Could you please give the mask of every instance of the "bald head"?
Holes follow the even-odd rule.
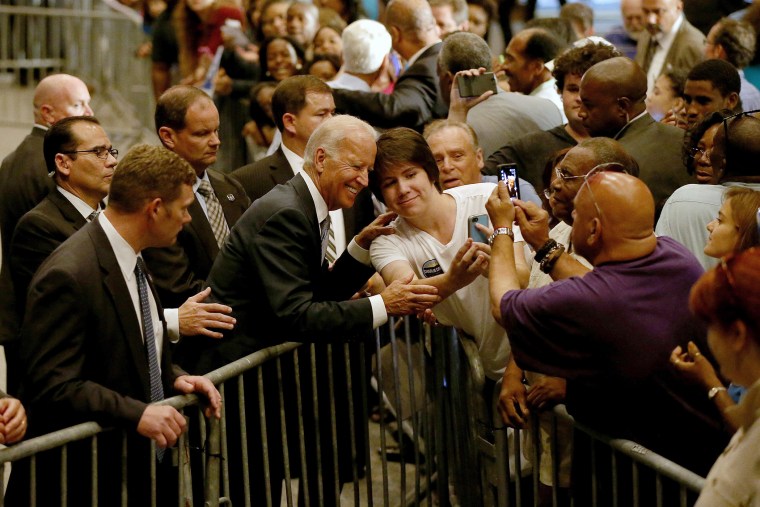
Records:
[[[74,116],[92,116],[93,112],[89,104],[91,99],[89,91],[85,83],[78,78],[67,74],[56,74],[44,78],[36,87],[33,101],[34,111],[34,122],[46,126],[51,126],[61,119]]]
[[[612,137],[633,118],[645,111],[645,102],[647,83],[646,75],[638,65],[627,57],[615,57],[595,64],[583,75],[580,92],[582,106],[579,114],[584,126],[592,137],[604,136]]]
[[[640,180],[633,176],[622,173],[608,171],[595,174],[579,190],[575,199],[575,217],[573,225],[572,242],[577,251],[595,265],[605,262],[632,260],[645,256],[652,252],[656,245],[656,238],[654,234],[654,224],[655,208],[653,196],[647,186]]]
[[[392,47],[403,57],[407,59],[424,47],[435,42],[439,39],[438,29],[429,2],[425,0],[391,0],[386,9],[386,17],[385,24],[392,38]]]

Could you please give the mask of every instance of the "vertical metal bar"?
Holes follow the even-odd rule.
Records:
[[[337,420],[335,397],[333,365],[333,348],[332,344],[326,344],[327,351],[328,377],[328,394],[330,410],[330,424],[333,460],[333,475],[334,497],[336,502],[340,502],[340,490],[339,467],[338,456],[337,433],[336,418]]]
[[[448,389],[446,371],[448,348],[442,345],[444,341],[443,330],[437,327],[434,331],[436,335],[431,341],[431,351],[435,366],[435,380],[436,384],[435,391],[436,414],[435,421],[435,437],[437,464],[437,474],[436,489],[442,506],[448,507],[450,503],[448,493],[448,486],[449,482],[448,473],[449,462],[448,457],[448,451],[446,440],[450,410],[447,393]]]
[[[97,435],[90,438],[91,452],[91,506],[96,507],[98,504],[98,476],[97,472],[98,468],[98,439]]]
[[[36,455],[32,455],[30,458],[30,507],[36,507]]]
[[[598,504],[598,492],[597,463],[596,448],[595,443],[593,438],[589,438],[591,457],[591,485],[592,503],[592,507],[596,507]]]
[[[639,489],[639,472],[638,465],[636,461],[632,460],[632,480],[633,492],[632,490],[633,498],[633,507],[639,507],[640,502]]]
[[[347,413],[349,425],[349,432],[352,474],[352,480],[354,492],[354,505],[358,507],[360,503],[360,492],[358,474],[356,436],[353,397],[352,366],[350,354],[350,345],[344,342],[343,347],[346,379],[347,405]]]
[[[178,442],[178,480],[177,489],[178,507],[185,505],[192,505],[192,472],[189,464],[190,459],[188,441],[188,431],[184,431],[180,436]],[[185,490],[186,482],[185,472],[187,471],[191,489],[190,490],[189,500],[186,500],[188,497]],[[181,412],[186,422],[186,426],[189,430],[190,420],[184,413],[184,409]]]
[[[612,506],[617,507],[618,503],[618,489],[617,458],[617,454],[614,449],[611,449],[612,487]]]
[[[157,461],[155,449],[155,442],[151,441],[152,442],[149,460],[150,486],[150,501],[151,507],[156,507],[157,503],[157,482],[156,469]],[[165,449],[164,459],[171,459],[171,451],[170,447]],[[128,451],[125,449],[126,456],[128,461]]]
[[[657,507],[663,507],[663,493],[662,478],[661,474],[657,473],[656,472],[655,477],[656,503]]]
[[[60,460],[61,459],[60,479],[61,495],[60,502],[61,500],[61,507],[66,507],[67,503],[67,491],[68,471],[67,467],[68,463],[67,457],[68,453],[67,454],[68,444],[63,444],[60,450],[61,452]]]
[[[376,354],[375,352],[377,378],[378,386],[380,418],[381,462],[382,469],[383,503],[384,507],[389,507],[389,486],[387,460],[387,452],[385,413],[383,390],[384,381],[383,376],[383,371],[381,361],[381,343],[380,330],[375,328]]]
[[[680,503],[681,507],[686,507],[687,505],[687,491],[684,485],[680,485]]]
[[[266,423],[266,410],[264,400],[263,375],[262,367],[260,366],[256,369],[257,378],[259,409],[260,429],[262,442],[263,464],[265,480],[265,488],[267,507],[272,507],[271,476],[269,466],[269,454]]]
[[[532,427],[531,435],[533,443],[532,448],[532,459],[533,463],[532,472],[532,481],[534,505],[538,507],[540,474],[541,466],[540,458],[542,454],[541,429],[538,414],[535,410],[530,413],[530,423]],[[519,475],[521,476],[521,470],[518,470]]]
[[[275,359],[276,364],[280,412],[281,434],[281,438],[283,453],[285,484],[286,498],[288,507],[293,507],[293,498],[291,484],[291,477],[289,461],[289,455],[287,431],[287,424],[285,414],[284,394],[282,388],[282,375],[281,360],[279,356]]]
[[[560,484],[559,471],[560,465],[558,431],[558,417],[553,411],[549,412],[551,419],[551,437],[549,443],[551,452],[552,466],[552,503],[553,507],[558,507],[559,500],[558,495]]]
[[[309,345],[310,355],[310,368],[312,383],[312,391],[315,435],[315,440],[317,464],[317,484],[318,501],[317,505],[321,506],[324,505],[324,498],[322,466],[321,431],[321,423],[319,413],[318,384],[316,358],[316,347],[313,343]]]
[[[424,324],[418,329],[418,339],[421,345],[422,353],[420,354],[421,366],[424,382],[423,386],[424,400],[424,409],[421,415],[422,438],[425,443],[425,453],[427,465],[425,468],[426,476],[426,488],[429,497],[432,490],[433,478],[433,469],[436,459],[434,430],[430,415],[430,409],[428,401],[428,387],[429,381],[427,361],[428,345],[432,333],[431,326]]]
[[[210,432],[206,444],[207,451],[206,456],[207,463],[206,468],[208,474],[208,478],[205,482],[204,494],[206,507],[217,507],[219,504],[219,483],[218,479],[220,475],[221,431],[222,422],[212,416],[209,421]]]
[[[389,321],[390,340],[392,353],[393,377],[394,384],[396,416],[397,422],[398,444],[401,470],[400,475],[400,490],[401,498],[406,498],[406,465],[404,451],[404,434],[402,426],[406,415],[404,412],[403,399],[401,392],[402,386],[401,387],[398,359],[398,348],[397,339],[395,331],[396,324],[400,321],[391,317]]]
[[[309,483],[307,462],[305,437],[304,418],[302,402],[301,383],[300,372],[299,349],[294,349],[293,354],[295,391],[296,395],[296,403],[298,415],[299,441],[300,466],[301,476],[300,487],[304,492],[298,495],[303,495],[305,507],[310,507],[310,499],[308,493]]]
[[[364,342],[359,342],[359,354],[360,358],[359,367],[359,375],[361,395],[361,420],[365,430],[363,444],[365,451],[365,474],[366,496],[369,507],[373,507],[374,503],[373,501],[372,474],[369,434],[369,409],[366,362],[367,354]]]
[[[521,448],[522,434],[522,430],[516,428],[514,433],[515,463],[515,506],[522,507],[522,485],[521,481],[522,477],[522,452]]]
[[[415,362],[413,353],[409,319],[407,316],[404,320],[404,334],[406,346],[409,383],[409,388],[411,392],[411,397],[410,408],[412,416],[413,426],[413,440],[415,464],[415,483],[414,490],[415,506],[419,506],[421,493],[420,466],[420,455],[421,451],[419,431],[418,427],[419,415],[419,410],[416,405],[417,399],[417,390],[415,386]]]

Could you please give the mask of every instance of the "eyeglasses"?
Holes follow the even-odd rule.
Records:
[[[118,159],[119,150],[114,148],[97,147],[92,149],[86,150],[77,150],[60,152],[63,154],[69,154],[90,153],[95,154],[96,157],[103,160],[107,160],[109,153],[114,159]]]
[[[567,173],[563,168],[562,170],[558,165],[555,170],[556,177],[562,180],[562,182],[565,182],[577,179],[581,179],[585,177],[582,175],[578,176]]]
[[[738,117],[748,116],[760,112],[760,109],[738,113],[728,116],[722,120],[723,125],[724,129],[724,171],[728,164],[728,155],[730,143],[729,142],[729,132],[728,125],[729,121],[736,119]]]
[[[548,188],[543,191],[544,198],[545,197],[548,201],[551,197],[555,192],[553,189],[549,188]]]
[[[581,187],[586,186],[589,192],[589,194],[600,218],[602,217],[603,213],[596,200],[589,182],[592,177],[600,173],[609,172],[623,173],[628,174],[628,173],[622,164],[614,162],[600,164],[591,169],[586,175],[582,176],[584,180]]]
[[[689,157],[693,159],[697,160],[702,157],[705,156],[709,158],[709,151],[711,150],[703,150],[699,148],[695,147],[691,147],[690,149],[689,147]]]

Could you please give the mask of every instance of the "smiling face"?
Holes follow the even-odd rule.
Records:
[[[525,50],[530,34],[518,33],[511,40],[505,52],[505,61],[503,68],[507,77],[511,91],[515,91],[525,94],[530,94],[535,87],[536,73],[543,69],[543,62],[528,58],[525,54]]]
[[[439,170],[439,181],[443,190],[467,184],[479,183],[482,179],[480,171],[484,165],[482,151],[474,148],[473,144],[467,132],[461,128],[453,127],[445,127],[428,136],[427,142],[430,147]]]
[[[267,70],[272,79],[278,82],[283,80],[296,74],[297,66],[299,63],[296,52],[292,45],[285,39],[274,39],[266,47]]]
[[[428,206],[432,199],[438,192],[434,185],[423,168],[413,164],[399,164],[384,169],[380,179],[380,187],[385,203],[389,210],[396,212],[400,217],[411,218],[427,211]]]
[[[287,35],[287,14],[289,3],[285,2],[270,4],[266,10],[262,13],[260,22],[262,33],[265,39],[268,38]]]
[[[555,177],[551,184],[552,194],[550,200],[550,206],[555,217],[569,224],[573,224],[572,213],[574,209],[574,200],[583,182],[583,176],[595,166],[595,160],[591,152],[584,148],[577,147],[570,150],[556,168],[562,177]]]
[[[373,166],[377,149],[373,138],[367,132],[360,132],[355,135],[343,139],[338,145],[336,153],[328,155],[322,147],[317,149],[315,155],[315,165],[319,174],[318,181],[319,190],[327,205],[329,210],[352,207],[358,193],[368,185],[368,174]]]
[[[76,195],[95,209],[108,193],[117,161],[109,152],[105,160],[97,157],[95,153],[79,153],[77,154],[57,154],[56,159],[57,171],[59,175],[59,182],[62,187]],[[100,125],[81,122],[71,126],[74,137],[79,140],[74,150],[111,149],[113,145]]]
[[[730,204],[730,198],[724,202],[719,211],[717,218],[710,222],[707,226],[709,234],[704,250],[705,255],[716,258],[719,258],[733,252],[736,248],[739,238],[739,229],[734,220]]]
[[[287,32],[292,38],[305,47],[311,44],[318,28],[317,10],[310,4],[293,3],[289,8],[287,12]]]

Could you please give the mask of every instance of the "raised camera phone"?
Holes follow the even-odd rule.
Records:
[[[479,215],[473,215],[468,218],[468,237],[473,239],[473,241],[483,243],[488,243],[488,239],[487,235],[476,227],[476,224],[480,224],[486,227],[490,226],[489,225],[489,219],[487,214],[483,214]]]
[[[483,74],[475,76],[465,75],[461,75],[457,76],[457,83],[459,91],[461,97],[477,97],[488,91],[492,91],[495,95],[497,91],[495,78],[493,72],[487,72]]]
[[[501,164],[497,166],[499,180],[505,182],[509,191],[510,197],[519,199],[521,198],[517,165],[513,163],[508,163],[506,164]]]

